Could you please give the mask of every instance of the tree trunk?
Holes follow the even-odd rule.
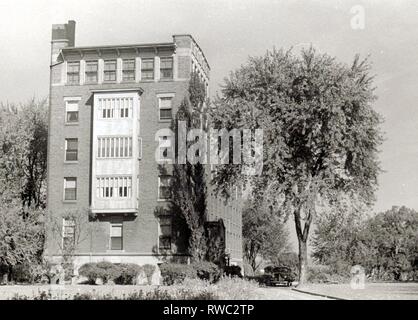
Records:
[[[307,244],[310,226],[312,222],[313,217],[312,212],[308,212],[302,229],[301,212],[301,206],[294,211],[294,216],[297,236],[298,240],[299,250],[299,282],[298,286],[302,286],[307,283],[307,271],[308,265]]]
[[[307,241],[304,241],[304,239],[298,237],[299,251],[299,256],[298,254],[299,262],[299,282],[298,286],[302,286],[302,285],[306,284],[307,280],[308,257],[307,254]]]

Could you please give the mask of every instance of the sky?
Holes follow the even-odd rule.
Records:
[[[21,103],[33,97],[41,98],[48,96],[51,27],[52,23],[65,23],[69,20],[76,20],[76,46],[90,45],[127,44],[171,41],[173,34],[192,34],[204,52],[211,67],[211,93],[215,94],[219,90],[223,80],[230,72],[246,62],[249,56],[258,56],[273,48],[299,48],[310,44],[346,63],[350,63],[357,52],[364,58],[370,54],[378,99],[373,106],[385,119],[382,128],[386,136],[379,157],[384,171],[380,176],[375,211],[389,210],[392,205],[404,205],[418,210],[418,114],[416,110],[418,98],[418,1],[371,0],[367,1],[331,1],[307,0],[303,1],[247,0],[228,1],[210,0],[96,0],[92,1],[32,0],[0,0],[0,39],[2,43],[0,50],[0,102]],[[361,22],[353,25],[361,17],[364,12],[364,18]]]

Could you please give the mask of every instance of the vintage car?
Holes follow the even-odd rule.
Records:
[[[265,274],[264,277],[264,281],[265,285],[270,286],[291,286],[292,284],[296,279],[296,275],[292,270],[290,267],[284,266],[269,266],[264,269]]]

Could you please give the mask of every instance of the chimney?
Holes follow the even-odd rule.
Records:
[[[52,27],[51,51],[51,64],[57,63],[57,59],[61,49],[67,47],[74,47],[75,43],[75,21],[70,20],[65,24],[53,24]]]

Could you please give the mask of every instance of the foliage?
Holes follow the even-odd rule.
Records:
[[[188,160],[185,164],[177,163],[172,165],[171,193],[170,212],[182,216],[188,228],[188,252],[192,257],[192,259],[198,261],[204,259],[206,255],[207,241],[205,234],[205,225],[207,209],[206,199],[207,195],[205,174],[205,166],[201,163],[191,164]],[[203,123],[201,121],[204,114],[204,107],[205,93],[203,85],[196,73],[192,73],[188,91],[188,96],[182,102],[178,109],[175,119],[173,120],[171,128],[176,135],[175,144],[175,154],[179,154],[189,149],[188,147],[196,141],[188,142],[185,150],[178,143],[180,137],[178,137],[178,121],[185,121],[188,128],[199,128]]]
[[[199,279],[208,281],[211,283],[218,281],[221,276],[222,271],[221,270],[217,265],[211,262],[201,260],[203,261],[197,261],[191,264],[191,267],[195,269],[196,271],[197,276]]]
[[[101,279],[104,285],[105,284],[111,281],[114,281],[114,283],[124,285],[131,285],[136,283],[136,279],[142,270],[141,266],[131,263],[115,264],[108,262],[101,262],[97,263],[87,263],[81,266],[78,271],[80,275],[86,277],[89,284],[95,284],[97,279]]]
[[[86,277],[89,284],[94,284],[96,283],[96,279],[101,277],[102,275],[102,269],[98,268],[96,263],[86,263],[79,268],[78,272],[80,276]]]
[[[344,273],[335,273],[332,268],[332,267],[324,265],[313,265],[308,268],[308,282],[313,283],[341,283],[348,282],[350,275],[349,270]]]
[[[196,270],[190,265],[185,264],[169,263],[164,263],[159,266],[163,282],[163,284],[167,285],[171,285],[181,283],[185,278],[193,279],[197,278],[197,274]]]
[[[222,270],[218,266],[211,262],[205,261],[196,261],[191,264],[167,263],[160,265],[160,270],[164,285],[170,285],[177,284],[182,282],[186,279],[199,279],[207,281],[211,283],[216,282],[221,276]]]
[[[19,106],[13,105],[0,105],[0,196],[5,196],[9,198],[19,199],[24,206],[45,207],[46,201],[46,174],[48,118],[47,99],[39,101],[33,99],[27,103]]]
[[[3,200],[0,212],[0,266],[6,275],[12,276],[13,272],[13,268],[19,268],[19,266],[25,266],[40,264],[44,242],[43,211],[42,209],[22,207],[20,202],[16,200],[9,201]]]
[[[279,255],[288,250],[288,236],[283,219],[281,216],[274,213],[265,206],[252,199],[252,200],[247,201],[244,207],[242,216],[244,247],[244,254],[246,259],[250,265],[254,274],[261,263],[257,258],[261,257],[268,260],[275,260]]]
[[[214,180],[217,187],[225,193],[234,185],[240,182],[250,184],[255,197],[267,199],[276,214],[293,214],[299,246],[300,283],[306,281],[307,243],[312,222],[323,206],[333,206],[343,195],[361,203],[369,204],[373,203],[379,170],[377,152],[382,139],[380,131],[381,116],[370,106],[375,99],[369,60],[360,61],[357,55],[351,67],[326,54],[318,54],[312,47],[296,55],[290,51],[274,50],[266,53],[263,57],[253,58],[226,79],[221,97],[216,100],[211,109],[211,118],[214,125],[220,128],[263,128],[263,170],[260,176],[242,176],[243,165],[225,165],[218,168]]]
[[[118,275],[114,278],[114,282],[117,284],[128,285],[132,285],[136,283],[136,279],[141,272],[142,270],[141,266],[131,263],[127,263],[125,264],[121,264],[117,265],[116,274]]]
[[[239,266],[228,266],[224,267],[224,275],[227,277],[238,277],[242,278],[241,267]]]
[[[384,273],[388,273],[389,277],[394,280],[401,280],[404,273],[408,273],[407,278],[413,278],[413,273],[418,270],[418,212],[414,210],[403,207],[393,207],[389,210],[378,214],[368,220],[362,235],[363,239],[363,247],[368,247],[368,253],[365,266],[370,275],[377,278],[382,277]]]
[[[114,294],[101,294],[98,292],[88,292],[72,294],[58,293],[50,291],[39,291],[34,296],[16,295],[11,298],[14,300],[54,300],[63,299],[86,300],[247,300],[256,298],[256,291],[258,286],[255,282],[237,278],[222,278],[217,284],[210,284],[209,282],[197,279],[187,279],[179,284],[164,288],[165,287],[152,288],[136,290],[127,294],[120,295]]]
[[[367,219],[362,218],[359,212],[334,212],[323,216],[315,231],[313,245],[314,251],[313,256],[320,264],[327,265],[336,274],[344,275],[348,273],[353,265],[362,265],[369,277],[378,280],[401,280],[402,278],[413,279],[414,272],[418,267],[415,262],[418,258],[418,212],[404,207],[393,207],[392,209],[378,214]]]

